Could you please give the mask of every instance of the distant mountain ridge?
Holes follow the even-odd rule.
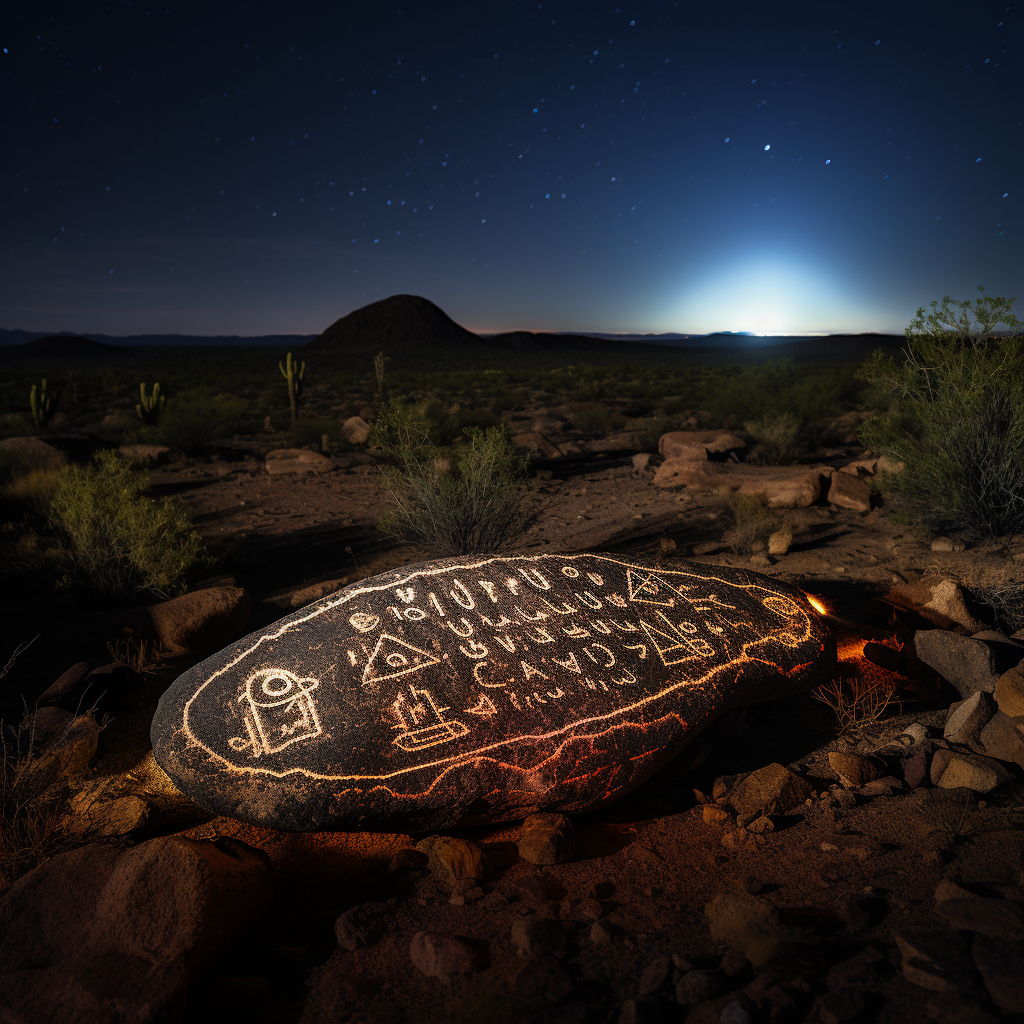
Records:
[[[29,331],[0,329],[0,347],[26,345],[54,339],[54,344],[61,339],[74,339],[91,342],[109,348],[181,347],[214,346],[285,348],[296,348],[306,345],[315,335],[215,336],[171,334],[155,334],[116,336],[92,333]],[[83,351],[84,347],[75,350]]]
[[[902,335],[875,333],[856,334],[756,336],[745,332],[720,331],[702,336],[672,332],[649,334],[514,331],[494,334],[478,334],[463,328],[433,302],[421,296],[399,294],[362,306],[335,321],[318,335],[218,336],[158,335],[111,336],[99,334],[50,333],[0,329],[0,347],[30,345],[54,354],[82,354],[116,348],[197,347],[255,347],[321,350],[345,350],[357,354],[384,351],[392,355],[413,352],[459,350],[468,355],[475,349],[526,351],[618,351],[622,345],[721,349],[797,346],[810,341],[819,341],[827,348],[848,339],[861,339],[862,345],[876,338],[881,345],[892,339],[902,339]]]

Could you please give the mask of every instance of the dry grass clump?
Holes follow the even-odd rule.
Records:
[[[952,579],[971,595],[975,601],[992,609],[997,619],[996,626],[1001,627],[1008,635],[1024,628],[1024,565],[1010,561],[998,567],[981,565],[965,561],[960,564],[935,566],[926,569],[926,574],[939,574]]]
[[[838,676],[821,685],[812,692],[811,696],[831,708],[837,719],[841,733],[853,728],[857,728],[880,719],[895,698],[897,685],[894,680],[874,675],[866,676],[857,675]]]
[[[768,537],[788,524],[788,518],[777,509],[771,507],[765,494],[743,495],[725,490],[718,492],[718,498],[730,526],[723,536],[723,540],[737,555],[750,554],[766,550]]]
[[[60,469],[52,468],[36,468],[15,476],[3,486],[3,496],[10,501],[28,509],[41,516],[47,515],[60,478]]]

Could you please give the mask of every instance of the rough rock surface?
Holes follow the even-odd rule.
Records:
[[[831,475],[831,479],[828,494],[828,500],[830,504],[855,511],[864,512],[870,511],[871,505],[870,490],[868,484],[858,476],[852,474],[834,470]]]
[[[742,450],[748,446],[740,436],[724,431],[673,431],[662,435],[659,440],[658,452],[665,459],[680,459],[684,461],[706,461],[711,453],[723,453]]]
[[[190,984],[268,907],[273,876],[265,854],[230,838],[202,843],[176,836],[151,840],[132,848],[97,843],[59,855],[18,880],[5,892],[0,909],[0,1017],[6,1022],[70,1021],[69,1010],[75,1008],[74,1020],[108,1024],[158,1022],[178,1017]]]
[[[251,611],[251,601],[245,590],[239,587],[223,586],[198,590],[145,609],[142,617],[158,638],[171,654],[193,653],[204,654],[211,652],[239,635],[244,629]]]
[[[271,475],[279,475],[296,473],[300,474],[311,473],[319,474],[332,471],[335,467],[330,458],[319,453],[305,449],[278,449],[268,453],[265,462],[267,472]]]
[[[342,435],[348,443],[357,445],[365,444],[368,439],[372,429],[371,425],[363,418],[357,415],[347,418],[342,426]]]
[[[180,676],[162,698],[151,728],[156,759],[180,789],[209,810],[256,823],[288,829],[396,826],[415,831],[473,822],[512,820],[543,809],[568,813],[596,807],[632,790],[718,716],[736,707],[797,693],[828,675],[835,662],[835,642],[801,591],[749,571],[686,563],[665,571],[611,555],[463,557],[402,568],[348,587],[238,642]]]
[[[813,504],[821,496],[822,474],[831,473],[830,467],[781,466],[761,467],[744,464],[700,462],[674,458],[665,461],[657,470],[654,479],[655,486],[662,488],[690,487],[702,490],[713,490],[727,488],[742,495],[765,494],[771,507],[803,508]]]
[[[918,658],[941,675],[957,689],[965,699],[977,691],[992,693],[997,679],[994,654],[985,642],[942,629],[918,631],[914,636],[914,651]]]
[[[9,464],[13,464],[21,473],[37,469],[56,470],[65,464],[67,458],[61,450],[36,437],[27,436],[23,437],[13,437],[0,440],[0,456]]]
[[[811,785],[781,764],[775,763],[753,772],[740,781],[729,793],[727,800],[740,817],[761,811],[766,814],[787,813],[803,803],[811,794]]]

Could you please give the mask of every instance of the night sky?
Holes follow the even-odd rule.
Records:
[[[51,331],[218,334],[316,333],[350,310],[401,291],[427,296],[470,330],[838,332],[903,330],[918,307],[945,296],[1024,295],[1024,87],[1021,69],[1024,6],[1002,3],[532,3],[503,1],[386,7],[372,3],[12,4],[1,22],[6,101],[0,327]]]

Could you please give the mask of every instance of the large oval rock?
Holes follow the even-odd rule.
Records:
[[[675,569],[657,569],[616,556],[584,554],[447,559],[410,566],[353,584],[245,638],[179,676],[162,698],[151,728],[156,759],[180,789],[209,810],[262,825],[286,829],[389,828],[412,831],[514,819],[543,809],[570,813],[596,807],[635,788],[718,716],[738,706],[785,697],[826,679],[835,664],[835,642],[801,591],[750,571],[683,562]]]

